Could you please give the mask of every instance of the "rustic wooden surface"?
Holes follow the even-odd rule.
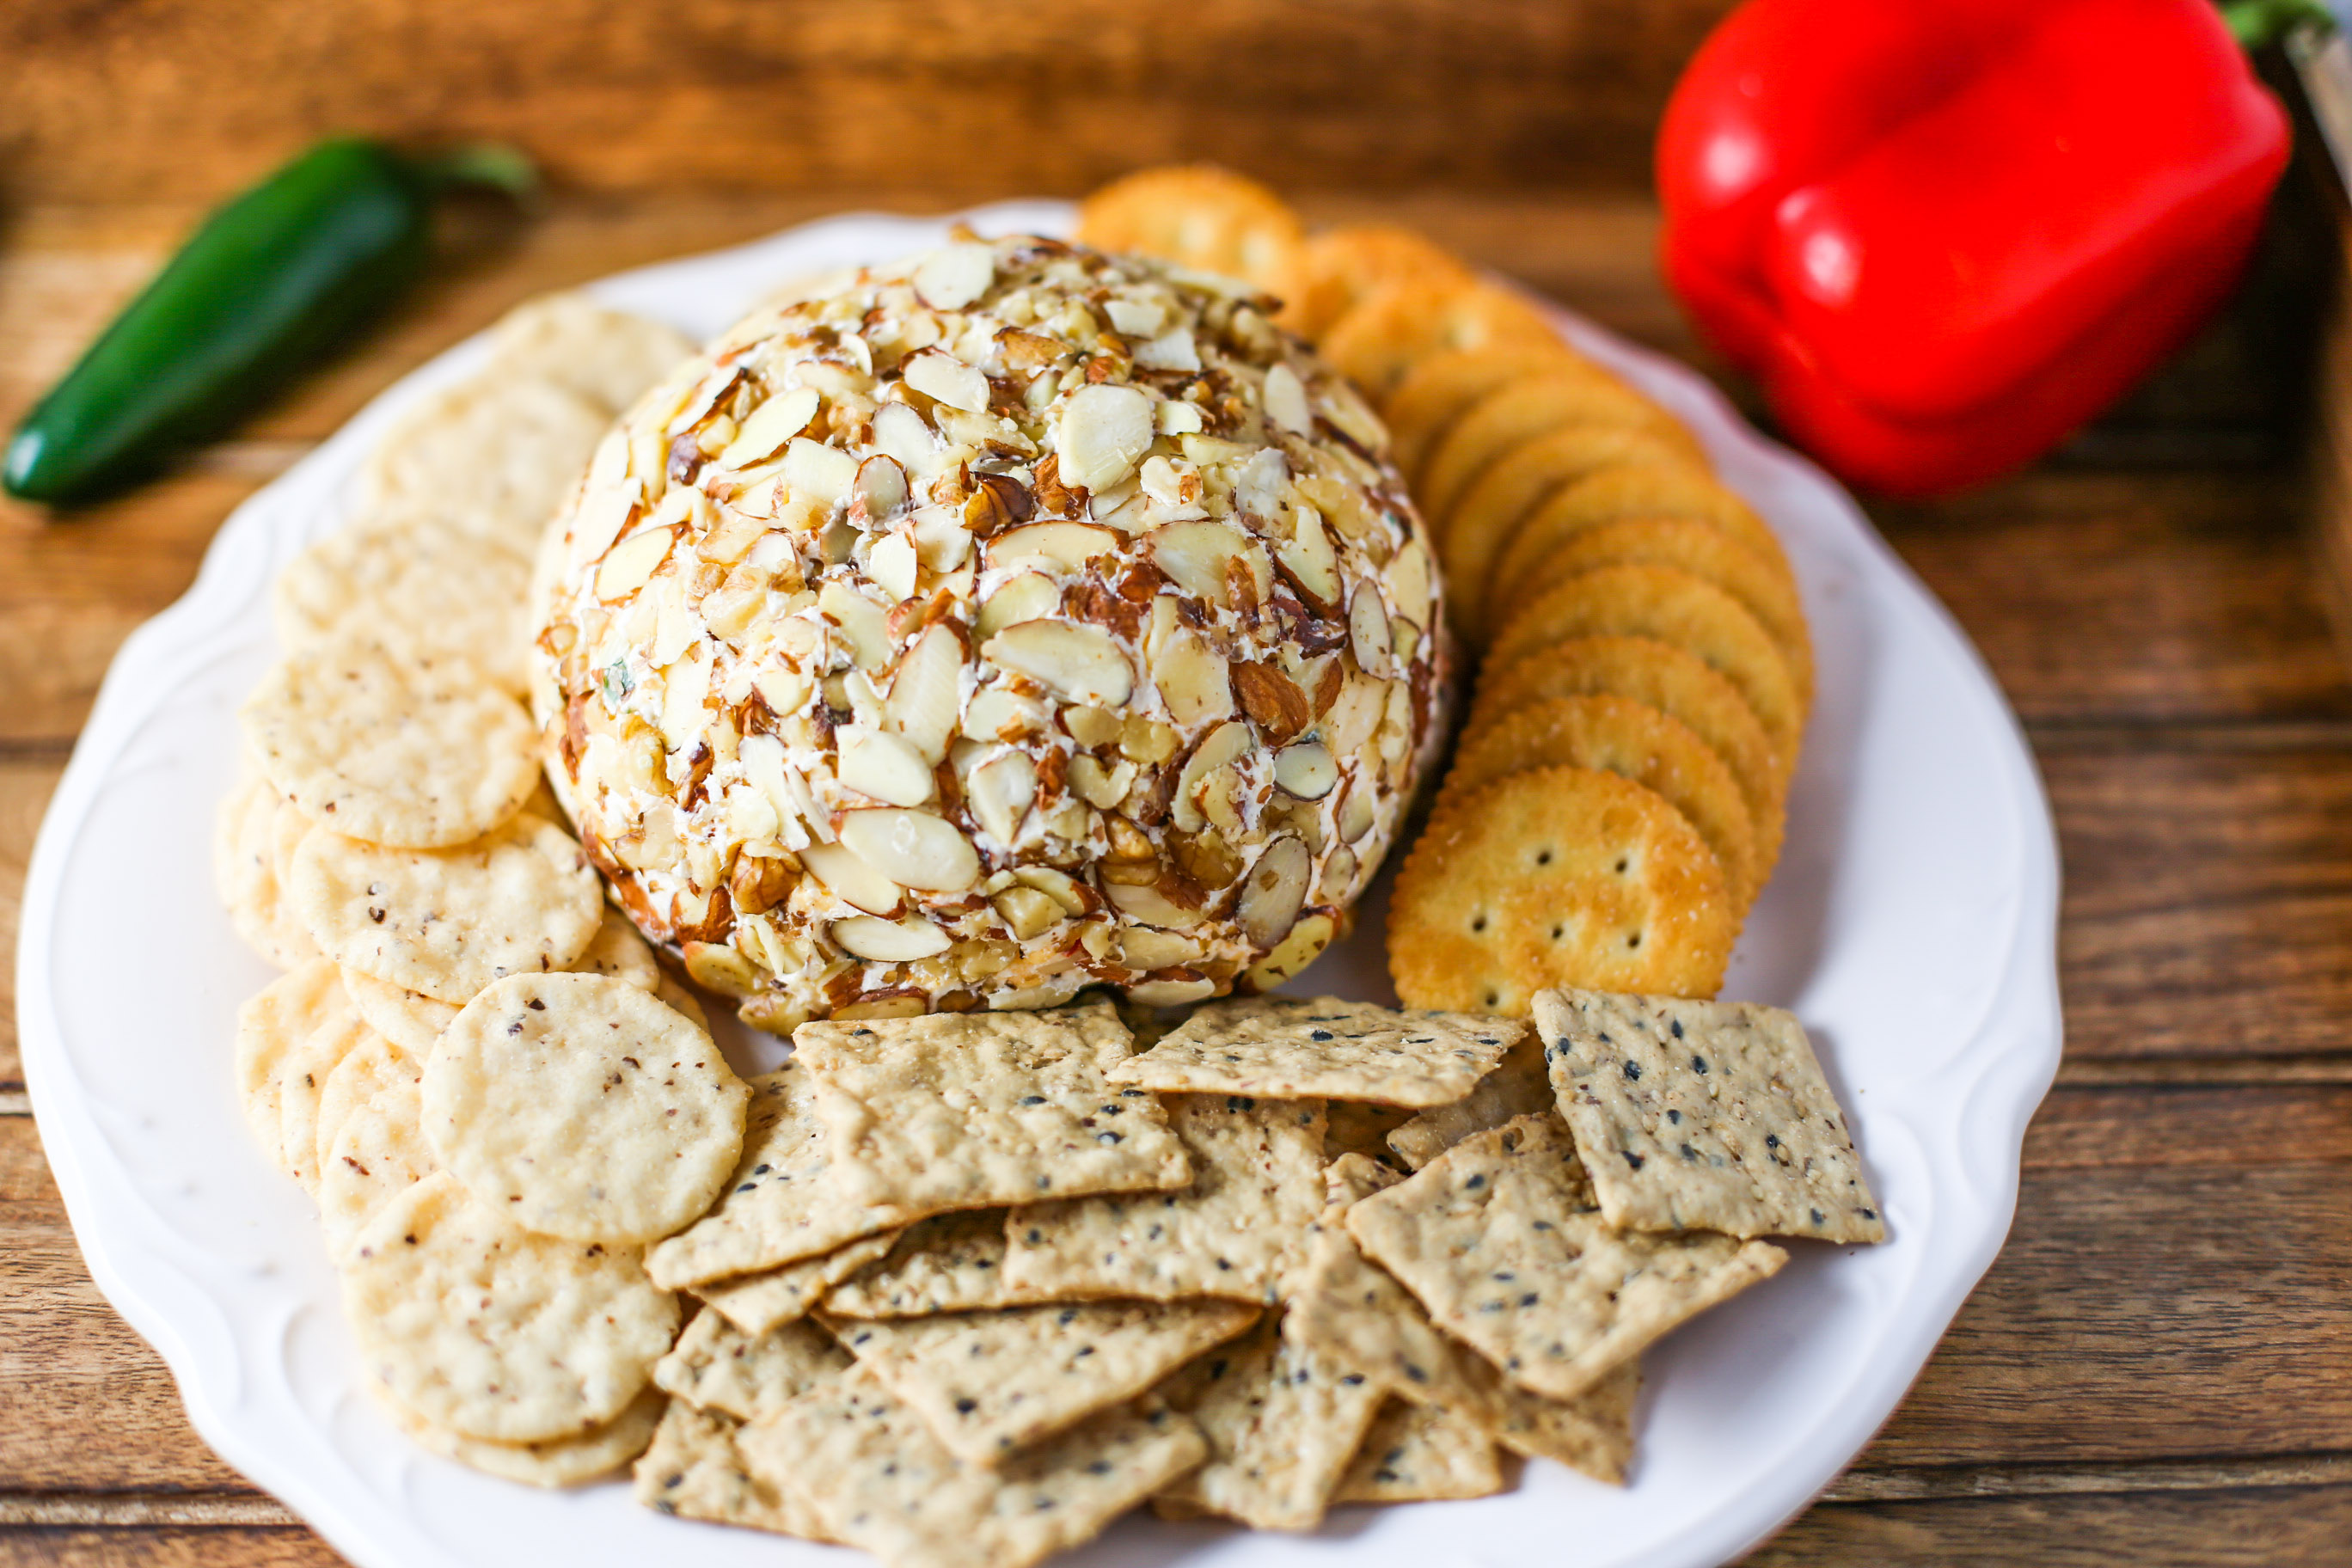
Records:
[[[394,378],[526,294],[855,205],[920,209],[978,197],[1075,190],[1126,164],[1173,154],[1219,156],[1285,181],[1318,218],[1401,217],[1654,345],[1693,353],[1651,266],[1656,216],[1640,195],[1650,126],[1675,70],[1721,2],[1189,4],[778,5],[717,0],[626,9],[565,0],[507,7],[421,0],[29,0],[0,10],[0,405],[9,424],[212,197],[327,125],[525,139],[565,187],[533,224],[459,214],[436,278],[382,333],[162,483],[63,523],[0,505],[0,940],[12,948],[30,841],[107,663],[123,635],[184,591],[223,515]],[[2056,807],[2066,867],[2061,957],[2068,1058],[2029,1136],[2015,1231],[1901,1410],[1829,1495],[1751,1561],[1769,1563],[2344,1563],[2352,1534],[2352,700],[2305,527],[2300,464],[2259,331],[2232,329],[2053,461],[1981,494],[1938,505],[1871,508],[1884,531],[1974,637],[2023,719]],[[312,1564],[333,1555],[194,1436],[162,1363],[106,1307],[83,1270],[28,1113],[14,1036],[12,966],[0,994],[0,1563]]]

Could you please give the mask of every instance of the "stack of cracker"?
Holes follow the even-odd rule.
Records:
[[[1486,662],[1461,750],[1432,822],[1404,866],[1391,910],[1391,967],[1409,1004],[1523,1014],[1548,984],[1711,996],[1749,906],[1777,862],[1788,786],[1812,690],[1812,653],[1791,569],[1770,530],[1711,473],[1704,450],[1675,418],[1565,342],[1541,310],[1414,233],[1379,226],[1310,234],[1274,194],[1222,170],[1150,170],[1117,183],[1085,204],[1079,237],[1241,275],[1290,301],[1283,319],[1375,402],[1391,429],[1391,453],[1437,542],[1452,630]]]

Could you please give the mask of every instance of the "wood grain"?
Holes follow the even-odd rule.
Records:
[[[15,955],[21,918],[23,888],[29,857],[40,817],[62,772],[62,761],[0,759],[0,946],[13,960],[0,968],[0,1093],[22,1092],[22,1068],[17,1047]]]
[[[273,1528],[34,1529],[0,1531],[0,1565],[52,1568],[329,1568],[345,1562],[307,1529],[296,1526]]]
[[[1743,1562],[1752,1568],[1839,1568],[1847,1564],[1932,1563],[1940,1568],[2008,1568],[2026,1562],[2043,1568],[2335,1568],[2345,1561],[2344,1542],[2352,1537],[2352,1486],[2242,1489],[2152,1495],[2136,1492],[2072,1497],[1959,1500],[1817,1508]]]

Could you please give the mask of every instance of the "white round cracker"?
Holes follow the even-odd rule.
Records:
[[[456,1005],[468,1001],[491,982],[510,973],[560,970],[581,956],[599,930],[603,903],[598,877],[575,839],[542,818],[520,814],[474,842],[439,850],[385,848],[315,827],[295,856],[288,887],[292,908],[322,952],[343,966]]]
[[[510,694],[525,691],[529,563],[522,553],[433,516],[372,513],[362,517],[308,548],[280,573],[272,589],[273,623],[283,646],[304,651],[360,633],[419,658],[467,660]]]
[[[622,981],[647,994],[657,993],[665,978],[651,948],[626,916],[607,906],[596,935],[586,951],[568,967],[572,973],[598,974]]]
[[[361,505],[369,511],[427,512],[526,552],[535,546],[539,531],[580,479],[610,417],[605,408],[538,375],[495,364],[481,374],[431,397],[400,422],[373,456],[361,477]]]
[[[533,1236],[472,1198],[452,1175],[436,1172],[391,1200],[363,1229],[342,1276],[345,1311],[364,1363],[395,1402],[426,1420],[469,1436],[517,1445],[584,1434],[618,1415],[647,1384],[650,1368],[674,1342],[679,1315],[677,1299],[646,1278],[637,1249]]]
[[[601,306],[582,293],[564,291],[537,297],[511,310],[493,329],[492,352],[495,369],[540,377],[574,393],[617,415],[696,349],[693,341],[662,322]]]
[[[236,1016],[234,1058],[236,1089],[255,1142],[274,1164],[288,1171],[280,1089],[287,1062],[307,1036],[347,1013],[350,1005],[340,985],[336,965],[324,960],[311,960],[280,977],[242,1005]]]
[[[404,1081],[414,1084],[421,1078],[421,1061],[368,1024],[366,1036],[355,1040],[320,1084],[315,1130],[318,1168],[323,1173],[330,1161],[331,1148],[347,1119],[362,1106]],[[343,981],[346,996],[352,995],[349,978]]]
[[[368,1098],[345,1108],[323,1155],[316,1199],[331,1259],[340,1267],[350,1264],[367,1225],[392,1200],[438,1169],[421,1126],[421,1090],[413,1062],[408,1074],[383,1084]]]
[[[421,1062],[428,1056],[439,1034],[457,1015],[458,1006],[394,984],[356,970],[343,971],[343,986],[356,1007],[378,1033]]]
[[[426,1066],[423,1086],[425,1127],[437,1159],[479,1199],[528,1230],[583,1240],[642,1244],[676,1233],[700,1217],[723,1191],[740,1150],[749,1092],[703,1029],[648,993],[625,981],[595,974],[514,975],[486,989],[444,1031]]]
[[[305,816],[348,837],[398,847],[438,848],[474,839],[514,815],[531,795],[540,776],[533,726],[520,701],[487,683],[478,668],[463,659],[410,658],[377,643],[346,638],[291,655],[274,668],[240,709],[240,721],[267,776]]]
[[[615,1419],[578,1436],[530,1444],[504,1444],[478,1439],[427,1421],[386,1398],[383,1402],[404,1434],[430,1453],[509,1481],[551,1489],[565,1488],[603,1478],[641,1455],[650,1446],[668,1402],[658,1391],[647,1389]]]
[[[300,923],[287,910],[276,852],[276,828],[289,810],[257,769],[241,779],[221,802],[215,822],[214,861],[216,887],[237,933],[260,957],[289,970],[319,958],[318,950]]]

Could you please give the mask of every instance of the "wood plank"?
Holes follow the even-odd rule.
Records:
[[[24,0],[0,12],[0,54],[11,61],[11,90],[0,110],[13,192],[39,200],[219,195],[240,186],[315,136],[355,128],[433,143],[483,137],[510,138],[535,153],[564,185],[603,191],[856,189],[919,181],[981,197],[1010,190],[1078,191],[1138,163],[1219,158],[1281,181],[1370,187],[1644,186],[1654,125],[1675,75],[1729,0],[1488,0],[1471,7],[1364,0],[1339,13],[1308,0],[1193,0],[1184,5],[1082,0],[1024,10],[964,0],[873,0],[855,6],[689,0],[640,12],[567,0],[509,7],[444,0],[145,0],[128,12],[92,12],[70,0]],[[300,91],[223,90],[239,82],[303,84]]]
[[[2311,1163],[2352,1163],[2352,1087],[2338,1085],[2176,1085],[2079,1088],[2060,1085],[2047,1097],[2026,1133],[2021,1163],[2028,1172],[2161,1167],[2230,1167]]]
[[[62,760],[0,760],[0,951],[7,959],[0,967],[0,1093],[21,1092],[22,1083],[16,1004],[16,947],[21,925],[22,898],[27,865],[40,817],[63,770]]]
[[[1939,1568],[1989,1568],[2031,1563],[2041,1568],[2108,1568],[2122,1563],[2143,1568],[2337,1568],[2352,1533],[2352,1485],[2205,1492],[2103,1495],[1817,1507],[1743,1562],[1750,1568],[1879,1568],[1887,1563],[1935,1563]]]
[[[2128,752],[2044,755],[2042,767],[2056,809],[2066,871],[2060,950],[2070,1058],[2275,1055],[2340,1052],[2352,1043],[2352,753],[2329,750],[2253,753]]]
[[[0,1530],[0,1565],[52,1568],[335,1568],[345,1562],[309,1530],[296,1526],[273,1528],[50,1529]]]

